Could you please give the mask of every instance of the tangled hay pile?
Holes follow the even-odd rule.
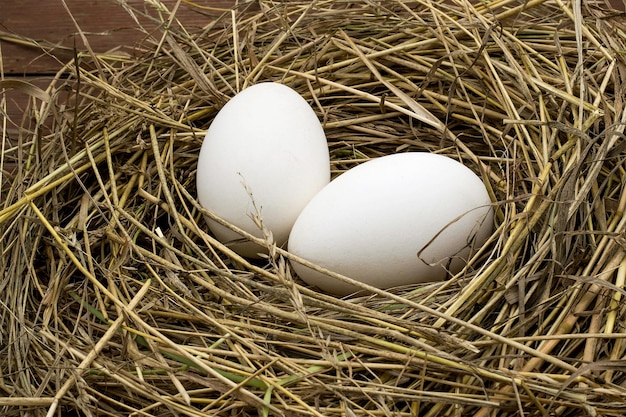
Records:
[[[267,416],[618,416],[626,414],[626,307],[623,301],[626,276],[626,142],[623,135],[626,121],[626,26],[622,16],[590,1],[580,6],[559,0],[470,2],[417,0],[283,2],[264,0],[237,7],[202,28],[185,28],[163,4],[151,0],[148,12],[161,23],[162,32],[147,34],[135,57],[82,53],[66,65],[27,116],[34,124],[24,126],[19,137],[9,137],[2,156],[3,174],[11,186],[2,190],[0,281],[0,403],[2,415]],[[284,83],[297,90],[314,107],[326,131],[334,176],[368,159],[397,152],[426,151],[452,156],[481,176],[494,202],[496,227],[490,241],[463,272],[442,283],[424,284],[337,299],[305,285],[290,271],[287,251],[257,239],[271,250],[268,258],[256,262],[241,258],[211,236],[195,196],[195,168],[204,133],[225,101],[247,86],[269,80]],[[123,4],[134,16],[144,13]]]

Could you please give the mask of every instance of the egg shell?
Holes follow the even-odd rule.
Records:
[[[297,217],[310,199],[330,181],[329,153],[324,131],[314,111],[302,96],[288,86],[267,81],[247,88],[228,101],[218,113],[208,129],[199,154],[196,180],[198,200],[202,206],[225,220],[258,237],[263,237],[262,232],[252,219],[257,214],[264,226],[271,231],[278,246],[284,244]],[[230,245],[232,249],[244,256],[255,257],[263,248],[248,241],[243,242],[240,235],[212,220],[207,220],[211,230],[219,240]]]
[[[360,164],[337,177],[314,197],[301,213],[292,229],[288,245],[290,252],[327,269],[381,289],[411,284],[442,280],[450,273],[457,273],[463,268],[471,251],[483,244],[492,232],[493,213],[489,196],[481,179],[467,167],[453,159],[436,154],[413,152],[385,156]],[[345,283],[292,261],[293,270],[307,283],[335,295],[345,295],[357,291],[358,287]]]

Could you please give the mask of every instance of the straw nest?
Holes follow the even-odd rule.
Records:
[[[154,0],[143,11],[124,5],[135,17],[144,13],[159,24],[162,31],[147,33],[136,55],[77,53],[46,91],[30,91],[36,96],[18,137],[8,137],[2,157],[4,179],[11,183],[2,191],[1,232],[1,392],[2,415],[350,416],[614,416],[626,414],[626,307],[623,302],[626,273],[626,175],[625,122],[626,38],[623,18],[595,3],[576,8],[560,0],[498,1],[473,5],[467,1],[321,1],[313,2],[254,2],[225,12],[202,28],[182,27],[175,14]],[[496,231],[464,272],[443,282],[337,299],[307,286],[289,271],[289,253],[268,243],[270,257],[255,263],[241,258],[211,236],[195,196],[195,169],[203,134],[225,101],[248,85],[267,80],[283,82],[300,92],[317,112],[327,134],[334,176],[370,158],[405,151],[432,151],[460,160],[482,177],[494,202]]]

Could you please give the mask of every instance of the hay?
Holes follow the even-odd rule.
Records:
[[[625,121],[626,40],[624,18],[590,1],[581,7],[560,0],[498,1],[473,5],[466,1],[321,1],[313,2],[256,2],[228,11],[202,28],[183,27],[163,4],[149,1],[147,14],[161,24],[160,33],[147,33],[136,55],[77,53],[45,92],[38,92],[18,136],[8,138],[2,154],[3,176],[11,185],[2,190],[0,284],[1,407],[3,415],[28,415],[343,416],[617,416],[626,413],[626,308],[622,300],[626,275],[626,176]],[[289,272],[286,252],[266,242],[272,256],[258,263],[240,258],[210,235],[195,196],[195,166],[204,130],[227,99],[249,85],[266,80],[280,81],[296,89],[310,102],[325,125],[334,176],[367,159],[396,152],[423,151],[442,153],[464,162],[484,179],[495,205],[497,230],[465,271],[445,282],[337,299],[308,288]]]

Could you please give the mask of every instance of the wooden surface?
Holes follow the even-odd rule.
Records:
[[[23,80],[45,89],[60,66],[72,58],[74,45],[78,50],[84,50],[87,46],[79,34],[79,27],[84,33],[88,45],[94,52],[104,52],[117,49],[132,50],[128,46],[140,42],[145,36],[129,13],[120,6],[116,0],[0,0],[0,71],[3,79],[12,79]],[[187,27],[195,26],[202,27],[224,11],[209,9],[216,8],[228,9],[233,6],[238,0],[198,0],[192,1],[161,0],[171,11],[179,4],[176,14],[177,18]],[[4,91],[9,124],[6,131],[16,130],[21,123],[23,111],[30,97],[19,89],[11,88],[0,89]],[[138,10],[137,19],[147,32],[155,30],[159,22],[141,14],[154,16],[158,13],[148,0],[126,0],[127,4]],[[47,54],[38,48],[22,46],[16,43],[22,37],[38,40],[43,47],[51,50]],[[626,0],[607,0],[618,10],[624,11]]]
[[[2,79],[24,81],[45,89],[62,65],[72,59],[74,47],[79,50],[84,50],[88,47],[97,53],[119,50],[132,53],[132,46],[142,41],[146,34],[156,30],[159,23],[157,10],[145,0],[126,0],[127,4],[137,11],[134,16],[145,31],[140,30],[136,21],[116,0],[0,0],[0,68]],[[187,27],[208,25],[217,16],[228,11],[237,0],[194,0],[193,5],[181,1],[175,15]],[[24,109],[31,97],[13,83],[11,88],[4,88],[9,124],[6,131],[15,131],[21,122]],[[51,52],[45,53],[42,49],[18,44],[21,37],[37,40],[43,48]],[[177,0],[161,0],[172,11],[176,6]],[[80,35],[80,31],[84,32],[86,43]]]

